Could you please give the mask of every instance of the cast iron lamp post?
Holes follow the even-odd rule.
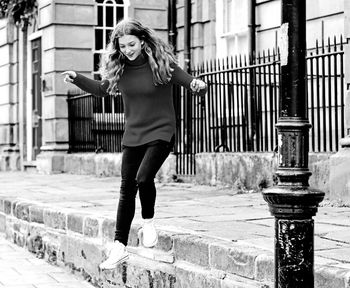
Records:
[[[316,215],[319,203],[324,199],[324,192],[309,188],[308,180],[311,174],[308,167],[309,130],[311,126],[307,116],[306,79],[306,0],[282,0],[282,23],[280,33],[281,70],[279,119],[276,125],[278,137],[278,168],[276,173],[279,180],[278,185],[264,191],[262,195],[269,205],[270,211],[275,218],[275,288],[314,288],[314,222],[312,217]]]

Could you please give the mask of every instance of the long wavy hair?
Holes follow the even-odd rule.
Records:
[[[103,80],[104,79],[109,80],[110,84],[107,90],[110,94],[116,94],[118,82],[123,73],[125,64],[126,58],[120,50],[119,43],[119,38],[125,35],[133,35],[145,43],[142,46],[142,52],[148,60],[151,69],[153,74],[153,79],[154,85],[158,85],[167,84],[170,80],[172,76],[172,70],[171,65],[177,63],[171,46],[167,44],[155,34],[153,30],[144,26],[138,21],[131,19],[123,20],[117,24],[110,36],[106,51],[102,56],[100,60],[100,65],[99,72]]]

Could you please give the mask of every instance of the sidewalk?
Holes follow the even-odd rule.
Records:
[[[55,266],[49,264],[44,261],[37,258],[31,253],[20,247],[4,239],[0,235],[0,288],[79,288],[93,288],[93,286],[72,274],[69,274],[65,269]]]
[[[239,245],[247,245],[268,254],[272,257],[274,249],[274,220],[268,211],[268,207],[260,193],[240,194],[228,188],[222,187],[201,186],[189,183],[159,183],[156,206],[156,223],[159,230],[195,235],[214,241],[220,240]],[[0,213],[1,203],[31,202],[78,215],[90,215],[98,218],[105,217],[111,219],[115,218],[120,179],[115,177],[101,178],[88,175],[72,175],[68,174],[46,175],[16,172],[0,172]],[[326,283],[319,287],[350,287],[350,269],[350,207],[334,207],[325,201],[320,208],[315,218],[315,255],[316,281]],[[140,208],[138,200],[134,223],[140,223]],[[344,285],[340,286],[334,285],[338,280]],[[266,269],[272,269],[270,264]]]

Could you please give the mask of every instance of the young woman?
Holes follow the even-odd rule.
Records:
[[[113,269],[128,258],[126,247],[131,224],[135,213],[135,200],[137,191],[139,191],[141,206],[141,213],[144,220],[142,231],[142,244],[146,247],[152,247],[156,245],[158,239],[153,220],[156,195],[156,190],[154,182],[155,175],[169,154],[174,143],[175,125],[175,114],[171,90],[173,84],[178,84],[199,94],[206,93],[206,84],[202,81],[191,76],[182,70],[177,64],[171,49],[168,45],[155,35],[154,31],[144,26],[136,20],[124,20],[118,23],[111,35],[106,54],[101,58],[100,71],[103,81],[92,80],[72,71],[63,72],[65,82],[69,82],[96,96],[105,96],[109,94],[116,94],[117,90],[121,92],[123,100],[126,123],[122,142],[123,148],[120,194],[116,222],[115,240],[109,252],[108,257],[100,266],[101,269]]]

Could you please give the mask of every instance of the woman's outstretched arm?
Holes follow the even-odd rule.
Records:
[[[171,82],[182,86],[201,96],[205,94],[207,91],[207,86],[205,82],[199,79],[195,78],[191,75],[186,72],[176,65],[175,64],[172,68],[174,69],[172,76]]]
[[[109,85],[109,81],[107,80],[99,81],[88,78],[74,71],[66,71],[61,74],[65,76],[64,81],[65,82],[74,84],[81,89],[96,96],[101,97],[107,96],[108,94],[107,90]]]

